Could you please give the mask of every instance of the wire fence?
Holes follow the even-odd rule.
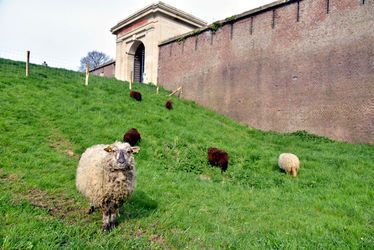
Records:
[[[54,58],[46,58],[40,55],[30,52],[26,51],[22,52],[18,51],[14,51],[0,50],[0,76],[4,77],[9,76],[25,77],[42,76],[53,75],[53,74],[61,76],[64,75],[69,75],[73,73],[77,76],[84,77],[84,73],[80,72],[76,70],[72,70],[72,63],[67,60],[63,60]]]
[[[47,57],[43,55],[39,52],[31,51],[30,59],[30,63],[38,65],[47,65],[54,68],[62,68],[71,70],[76,71],[78,70],[78,66],[77,62],[60,58],[51,57]],[[0,58],[8,59],[17,61],[21,61],[25,62],[26,60],[26,52],[28,51],[9,50],[5,49],[0,49]]]
[[[77,82],[83,85],[88,85],[96,83],[100,84],[109,81],[108,77],[97,76],[90,73],[88,68],[83,72],[71,69],[73,64],[67,60],[51,58],[46,58],[32,52],[24,51],[25,52],[0,50],[0,80],[6,78],[14,79],[15,77],[20,79],[35,78],[45,79],[49,78],[53,78],[67,80]],[[151,93],[159,93],[159,87],[152,84],[143,84],[121,81],[131,90],[139,90]],[[118,81],[113,76],[112,81]],[[108,79],[105,81],[102,79]]]

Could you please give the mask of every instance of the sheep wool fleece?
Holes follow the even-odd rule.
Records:
[[[112,157],[109,157],[108,153],[104,150],[108,145],[100,144],[101,145],[96,145],[89,148],[82,154],[77,170],[76,187],[84,196],[88,198],[92,206],[97,207],[104,207],[110,204],[117,207],[121,205],[125,198],[127,198],[134,191],[136,182],[135,169],[135,163],[133,157],[130,158],[130,167],[124,171],[116,170],[111,169],[111,161],[113,161]]]

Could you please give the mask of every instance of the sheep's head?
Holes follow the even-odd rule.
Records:
[[[136,153],[140,151],[140,147],[131,147],[129,143],[116,142],[103,149],[109,154],[110,158],[110,167],[111,169],[116,170],[126,169],[132,166],[134,161],[133,157],[133,153]]]
[[[290,174],[294,177],[298,176],[297,175],[297,169],[294,167],[292,167],[290,171]]]

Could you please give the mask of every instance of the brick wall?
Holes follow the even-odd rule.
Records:
[[[200,104],[248,125],[264,130],[271,130],[283,132],[302,130],[336,139],[357,143],[374,143],[374,0],[312,0],[294,1],[280,1],[275,5],[242,15],[234,21],[228,21],[215,34],[208,30],[185,39],[171,40],[160,45],[158,84],[170,90],[183,86],[183,98],[193,100]]]
[[[89,72],[91,73],[91,74],[99,76],[112,77],[114,77],[115,73],[115,62],[111,62],[110,64],[105,64],[105,65],[95,69]]]

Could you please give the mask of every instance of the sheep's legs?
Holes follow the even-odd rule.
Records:
[[[119,211],[118,207],[117,209],[113,209],[111,215],[110,221],[110,225],[111,229],[117,226],[117,219]]]
[[[103,211],[103,231],[108,231],[116,227],[117,225],[117,218],[119,215],[119,209],[117,208],[104,208]]]
[[[95,208],[91,203],[90,206],[90,207],[88,211],[87,212],[88,214],[92,214],[94,212]]]
[[[110,220],[111,214],[111,210],[109,209],[104,209],[103,212],[103,231],[105,232],[110,230],[111,228]]]

